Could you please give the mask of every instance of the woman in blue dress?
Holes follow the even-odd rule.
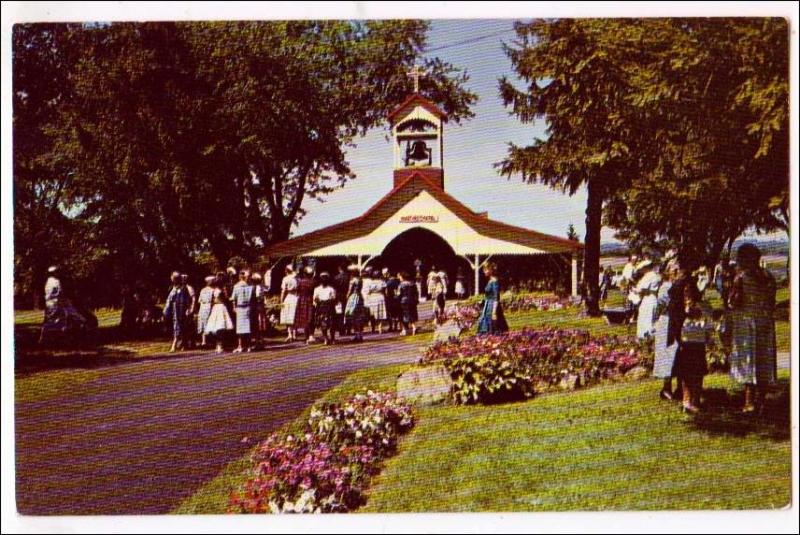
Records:
[[[500,285],[496,275],[496,268],[494,264],[489,263],[484,268],[484,273],[488,280],[487,284],[484,290],[484,303],[478,323],[478,334],[496,334],[503,333],[508,331],[508,326],[505,319],[500,301]]]

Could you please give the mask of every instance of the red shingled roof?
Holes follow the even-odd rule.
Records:
[[[481,214],[474,212],[419,173],[415,173],[400,184],[359,217],[336,224],[272,245],[266,249],[265,254],[272,257],[301,256],[315,250],[337,243],[367,235],[383,223],[422,191],[426,191],[481,235],[507,241],[553,253],[566,253],[581,250],[584,245],[574,241],[491,220]]]
[[[411,105],[419,105],[438,117],[443,121],[447,122],[447,116],[444,111],[443,111],[431,101],[417,93],[413,93],[402,102],[402,103],[389,113],[387,117],[391,124],[394,124],[396,115],[400,113],[402,110]]]

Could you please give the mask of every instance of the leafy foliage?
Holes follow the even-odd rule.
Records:
[[[454,381],[452,396],[460,404],[489,403],[528,398],[536,392],[557,387],[563,382],[572,381],[584,385],[620,375],[637,365],[652,365],[652,349],[632,338],[607,335],[591,336],[587,331],[566,329],[526,329],[498,335],[469,337],[461,340],[437,344],[428,349],[419,362],[425,364],[440,362],[449,370]]]
[[[33,254],[53,259],[58,249],[41,251],[35,237],[43,232],[57,236],[73,220],[88,249],[105,259],[106,276],[114,280],[160,280],[173,269],[193,270],[197,256],[210,252],[221,268],[235,255],[253,262],[261,245],[286,239],[301,216],[306,198],[319,199],[354,178],[345,154],[368,129],[380,126],[387,113],[409,93],[408,68],[421,59],[428,24],[420,21],[301,21],[243,22],[162,22],[79,25],[16,25],[14,37],[15,109],[15,180],[22,197],[15,207],[22,218],[15,229],[20,269],[29,270],[31,280],[42,276],[44,260],[28,259]],[[436,57],[423,59],[427,74],[420,91],[440,105],[455,122],[468,117],[476,96],[464,88],[467,75]],[[37,211],[60,211],[39,229],[32,220],[41,215]],[[57,260],[72,264],[74,253]]]
[[[744,230],[753,227],[764,230],[788,229],[788,27],[785,19],[708,18],[700,19],[550,19],[517,24],[517,40],[505,49],[523,86],[505,77],[499,81],[502,100],[523,123],[545,121],[546,139],[535,139],[527,146],[510,145],[507,158],[499,164],[502,174],[548,185],[572,194],[585,186],[588,193],[584,279],[588,287],[587,304],[590,312],[596,312],[601,214],[605,203],[606,224],[619,230],[618,236],[636,247],[677,248],[680,259],[688,264],[715,263],[726,242],[729,246]]]

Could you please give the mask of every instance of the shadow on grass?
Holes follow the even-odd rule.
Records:
[[[753,434],[778,441],[788,440],[790,436],[790,387],[788,379],[782,379],[768,392],[762,411],[744,414],[740,411],[743,405],[743,391],[731,392],[722,388],[711,388],[704,391],[705,403],[702,411],[691,420],[689,424],[694,429],[714,435],[722,435],[742,437]]]
[[[116,327],[99,327],[90,340],[74,340],[54,338],[41,345],[38,342],[40,327],[36,325],[15,325],[15,376],[24,376],[43,371],[71,369],[90,369],[151,359],[189,357],[192,353],[143,355],[135,349],[104,347],[108,344],[123,344],[127,342],[137,342],[143,340],[154,343],[169,344],[169,339],[163,335],[124,336]]]

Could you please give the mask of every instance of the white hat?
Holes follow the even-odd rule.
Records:
[[[640,270],[650,266],[652,265],[652,261],[648,259],[646,259],[639,262],[636,266],[636,270]]]
[[[53,265],[48,268],[48,273],[54,273],[58,271],[58,266],[54,265]]]
[[[237,270],[232,266],[229,266],[227,269],[227,273],[230,275],[235,275],[237,274]]]
[[[350,264],[347,268],[348,271],[353,271],[358,272],[359,270],[358,266],[355,264]]]
[[[207,276],[206,276],[204,280],[208,284],[214,281],[215,280],[215,276],[211,275]]]
[[[261,274],[257,272],[253,272],[255,273],[252,273],[251,278],[254,280],[261,280],[262,278]]]

